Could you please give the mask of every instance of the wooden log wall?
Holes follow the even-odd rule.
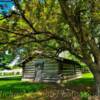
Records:
[[[57,82],[57,81],[61,79],[59,78],[67,79],[73,77],[75,77],[81,73],[80,67],[79,66],[75,66],[67,64],[65,64],[64,63],[63,68],[60,74],[62,75],[59,75],[59,64],[56,62],[49,60],[42,60],[38,61],[36,60],[27,64],[26,65],[23,69],[23,76],[22,80],[28,81],[27,80],[39,82]],[[40,69],[35,69],[38,68]],[[42,69],[41,67],[42,65]],[[37,65],[39,66],[36,66]]]

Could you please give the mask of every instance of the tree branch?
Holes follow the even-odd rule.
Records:
[[[33,31],[32,33],[37,33],[36,29],[34,28],[32,24],[25,16],[19,4],[18,0],[13,0],[16,7],[19,11],[21,16],[23,19],[30,27]]]

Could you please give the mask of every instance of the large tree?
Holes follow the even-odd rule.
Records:
[[[100,95],[100,28],[99,30],[100,22],[100,1],[98,0],[59,0],[60,5],[62,10],[62,12],[68,24],[79,45],[80,51],[81,49],[81,54],[83,62],[87,64],[94,76],[95,82],[96,80],[97,94]]]
[[[12,12],[9,12],[12,14],[5,15],[2,19],[0,26],[1,44],[4,45],[0,47],[1,50],[6,47],[13,48],[14,51],[14,49],[19,47],[28,49],[28,53],[24,54],[25,59],[27,55],[34,55],[34,50],[38,50],[41,51],[40,55],[50,56],[48,57],[53,57],[54,59],[58,57],[59,53],[66,50],[68,51],[82,62],[86,64],[90,69],[94,76],[94,77],[96,84],[97,91],[97,95],[100,95],[100,27],[99,29],[100,23],[100,0],[48,0],[30,0],[32,1],[27,0],[23,0],[23,2],[18,3],[18,0],[13,0],[16,8],[16,10]],[[3,38],[7,38],[6,40]]]

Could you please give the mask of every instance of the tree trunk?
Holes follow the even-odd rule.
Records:
[[[93,74],[94,74],[94,76],[96,87],[96,95],[99,96],[100,96],[100,56],[98,52],[98,59],[96,59],[97,63],[95,67],[96,67],[96,69]],[[97,56],[97,55],[96,54],[96,56]]]
[[[98,72],[95,72],[94,76],[96,89],[96,95],[99,96],[100,96],[100,72],[96,71]]]

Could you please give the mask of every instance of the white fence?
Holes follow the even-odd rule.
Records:
[[[0,77],[3,77],[8,76],[6,77],[11,76],[21,76],[22,74],[22,69],[15,69],[13,70],[4,70],[0,71]]]

